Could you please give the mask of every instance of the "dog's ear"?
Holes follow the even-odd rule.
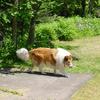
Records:
[[[65,56],[64,58],[64,62],[71,61],[72,61],[73,57],[72,59],[72,55],[68,55],[70,56]]]
[[[68,56],[65,56],[64,58],[64,62],[68,61]]]

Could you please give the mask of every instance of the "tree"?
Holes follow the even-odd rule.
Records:
[[[18,37],[17,33],[18,35],[17,30],[17,18],[16,18],[18,10],[18,0],[15,0],[14,3],[13,8],[14,6],[13,10],[15,11],[14,15],[12,19],[12,39],[14,43],[16,50],[17,48],[17,44],[18,46],[17,41],[17,35]]]
[[[86,0],[82,0],[81,2],[82,8],[82,17],[85,17],[86,13],[85,8],[86,10]]]
[[[42,1],[40,0],[34,0],[36,1],[31,1],[31,5],[33,14],[30,21],[30,26],[29,24],[30,28],[29,26],[29,32],[27,41],[27,45],[30,45],[28,44],[32,45],[34,43],[35,39],[35,29],[36,19],[38,15],[39,9],[40,11],[40,7],[42,3]]]
[[[89,0],[88,8],[89,7],[88,9],[90,10],[88,10],[89,12],[90,17],[92,15],[93,5],[93,0]]]

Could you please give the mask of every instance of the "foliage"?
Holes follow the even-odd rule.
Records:
[[[79,37],[88,36],[93,36],[100,35],[100,29],[99,31],[100,25],[99,27],[100,23],[100,20],[97,18],[82,18],[84,19],[76,17],[75,19],[76,23],[75,21],[76,25],[76,27],[78,31],[78,34],[77,33],[76,36],[77,38],[77,35],[80,35]]]
[[[93,36],[100,35],[100,20],[97,18],[82,18],[77,16],[75,17],[67,18],[67,19],[63,17],[58,17],[54,20],[56,21],[45,23],[39,24],[36,29],[36,35],[39,41],[40,40],[45,40],[51,38],[51,40],[57,40],[57,39],[65,41],[65,40],[69,41],[67,40],[72,40],[76,38],[80,38],[88,36]],[[48,35],[49,37],[49,38],[47,37]],[[45,34],[45,38],[44,36]]]
[[[8,37],[3,39],[5,40],[2,42],[4,42],[2,46],[3,46],[1,50],[0,48],[0,63],[1,63],[0,67],[4,66],[4,68],[6,64],[6,67],[14,67],[11,65],[13,65],[16,59],[16,56],[15,51],[16,51],[14,46],[10,38]]]
[[[36,27],[36,41],[38,41],[40,43],[38,44],[38,48],[39,46],[43,46],[43,47],[49,47],[49,46],[53,47],[53,44],[51,43],[51,41],[57,40],[57,34],[56,34],[55,29],[56,29],[56,23],[55,22],[54,23],[44,23],[44,24],[40,24]],[[40,41],[40,42],[39,41]]]
[[[53,18],[55,19],[49,22],[43,23],[36,25],[35,34],[36,32],[36,39],[30,48],[39,47],[58,47],[58,46],[62,47],[62,46],[58,44],[54,44],[56,43],[51,41],[61,40],[65,41],[68,40],[66,41],[72,40],[76,38],[88,37],[93,36],[100,35],[100,22],[98,18],[82,18],[77,16],[75,17],[67,18],[67,19],[63,17],[59,17]],[[11,34],[8,35],[7,34],[3,41],[2,49],[0,49],[0,57],[1,61],[0,62],[4,65],[11,65],[17,60],[15,56],[16,55],[15,53],[16,49],[13,42],[12,41]],[[27,40],[28,34],[27,33],[20,36],[19,37],[19,41],[17,43],[19,44],[18,48],[25,47],[25,41]],[[71,49],[73,47],[67,46],[65,47]]]
[[[56,32],[58,36],[59,40],[65,40],[63,41],[69,40],[73,40],[73,39],[75,32],[75,26],[73,22],[72,23],[72,19],[66,19],[62,17],[58,17],[57,21],[58,25],[58,29],[57,27]]]
[[[100,3],[96,0],[95,0],[92,2],[91,3],[92,0],[79,0],[73,0],[73,2],[70,0],[23,0],[1,0],[0,3],[0,36],[2,32],[3,42],[3,43],[0,49],[0,62],[2,62],[4,64],[8,63],[8,65],[14,62],[15,57],[14,57],[16,49],[23,47],[25,47],[29,49],[33,47],[37,47],[41,46],[48,47],[54,47],[54,44],[53,46],[52,41],[59,39],[60,40],[72,40],[75,38],[84,36],[95,35],[93,34],[98,35],[99,33],[99,19],[93,18],[95,19],[90,18],[87,19],[78,17],[68,18],[70,16],[78,15],[83,17],[82,14],[83,12],[84,17],[89,15],[91,17],[99,17],[99,12],[100,11],[96,12],[98,10]],[[59,16],[67,17],[67,20],[66,18],[58,17]],[[84,1],[83,3],[81,2]],[[84,5],[85,3],[85,7]]]

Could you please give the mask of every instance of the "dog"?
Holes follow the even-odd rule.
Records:
[[[65,76],[68,76],[65,72],[64,70],[66,66],[70,67],[72,68],[73,66],[72,61],[72,57],[71,53],[66,50],[62,48],[36,48],[29,51],[27,49],[23,48],[19,49],[16,51],[17,57],[21,59],[21,60],[28,61],[30,59],[32,62],[32,67],[28,70],[31,71],[34,66],[38,66],[41,73],[45,73],[43,71],[43,66],[52,66],[54,70],[54,73],[56,73],[56,70],[59,69],[61,74]]]

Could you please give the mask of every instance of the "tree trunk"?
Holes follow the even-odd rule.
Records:
[[[90,17],[92,14],[93,2],[92,0],[89,0],[89,13]]]
[[[81,4],[82,6],[82,17],[85,17],[86,14],[85,10],[86,4],[86,0],[82,0]]]
[[[67,17],[69,13],[68,9],[68,5],[66,0],[63,0],[63,6],[61,10],[60,15],[63,16]]]
[[[29,33],[27,41],[27,47],[30,45],[34,44],[35,38],[35,19],[36,18],[32,17],[30,23]]]
[[[12,20],[12,39],[16,49],[17,49],[17,22],[16,15],[15,15]],[[16,10],[17,10],[18,4],[18,0],[15,0],[14,4],[15,8],[12,8]]]
[[[1,32],[0,33],[0,49],[2,46],[3,36]]]
[[[42,3],[41,1],[37,1],[37,3],[35,5],[33,4],[32,8],[34,12],[34,17],[31,18],[30,24],[29,33],[27,41],[27,48],[29,48],[29,46],[33,46],[31,45],[35,43],[35,27],[37,15],[38,12]]]
[[[16,49],[17,47],[17,24],[16,17],[14,15],[12,22],[12,39],[15,46]]]

